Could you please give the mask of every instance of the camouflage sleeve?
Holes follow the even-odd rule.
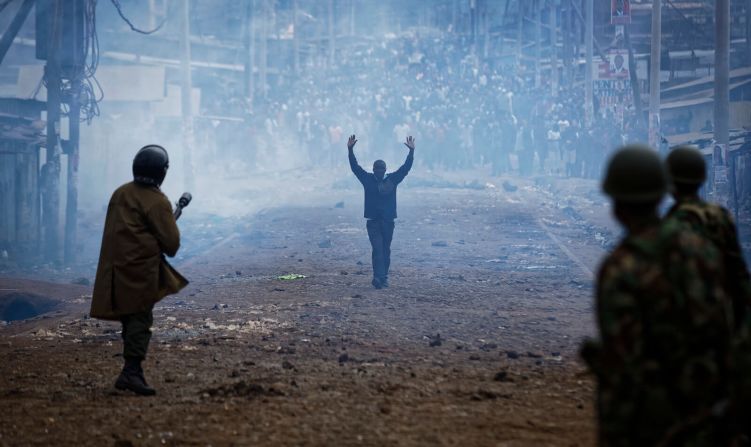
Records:
[[[751,319],[751,281],[745,260],[738,240],[737,229],[732,217],[728,211],[723,208],[723,224],[722,226],[723,238],[726,242],[726,246],[724,252],[724,257],[728,288],[728,292],[733,296],[736,321],[739,323]]]
[[[619,259],[611,259],[604,264],[599,277],[597,293],[597,320],[601,336],[602,350],[598,360],[600,368],[607,372],[609,377],[614,378],[612,372],[623,372],[631,375],[636,374],[637,367],[643,360],[644,321],[641,312],[637,290],[638,278],[628,266],[635,261],[628,256],[623,256]],[[636,376],[632,376],[630,380],[638,380]]]

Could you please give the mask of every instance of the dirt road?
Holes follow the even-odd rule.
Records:
[[[167,298],[157,306],[151,353],[145,364],[148,380],[159,391],[155,398],[140,398],[114,391],[112,385],[121,365],[118,325],[85,318],[91,287],[0,279],[0,295],[34,293],[61,300],[57,310],[36,318],[0,327],[0,445],[523,445],[586,446],[594,444],[593,382],[576,358],[581,338],[593,334],[591,276],[611,237],[606,210],[596,197],[565,198],[542,182],[516,181],[513,192],[494,184],[483,188],[403,188],[393,246],[391,288],[377,291],[371,287],[369,249],[358,190],[333,190],[329,198],[303,207],[270,208],[248,219],[225,220],[209,232],[206,221],[184,222],[184,254],[175,262],[192,283],[179,295]],[[307,276],[296,280],[279,280],[278,276],[293,273]]]

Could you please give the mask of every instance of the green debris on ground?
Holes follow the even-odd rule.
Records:
[[[287,281],[292,280],[296,280],[306,278],[306,276],[301,274],[291,273],[292,274],[287,274],[278,276],[277,279],[279,280],[283,280]]]

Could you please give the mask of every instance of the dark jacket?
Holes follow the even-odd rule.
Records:
[[[365,198],[365,206],[364,217],[368,219],[383,219],[392,220],[397,217],[396,206],[396,192],[398,184],[401,183],[412,167],[414,156],[414,151],[410,150],[405,162],[397,171],[386,175],[382,181],[377,180],[374,174],[366,172],[357,162],[353,150],[349,149],[349,156],[350,167],[355,175],[362,184],[364,188]]]
[[[187,285],[188,281],[166,262],[163,255],[175,256],[180,244],[180,235],[168,198],[156,187],[131,182],[119,187],[113,194],[108,207],[94,288],[90,315],[95,318],[117,320],[122,316],[148,310],[158,301],[167,295],[175,293]]]

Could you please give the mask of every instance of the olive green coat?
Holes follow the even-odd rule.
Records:
[[[180,236],[169,199],[156,187],[131,182],[119,187],[113,194],[108,207],[94,289],[90,314],[93,318],[119,320],[122,316],[147,310],[164,297],[177,292],[187,285],[188,281],[166,262],[164,254],[171,257],[175,255],[180,245]]]

